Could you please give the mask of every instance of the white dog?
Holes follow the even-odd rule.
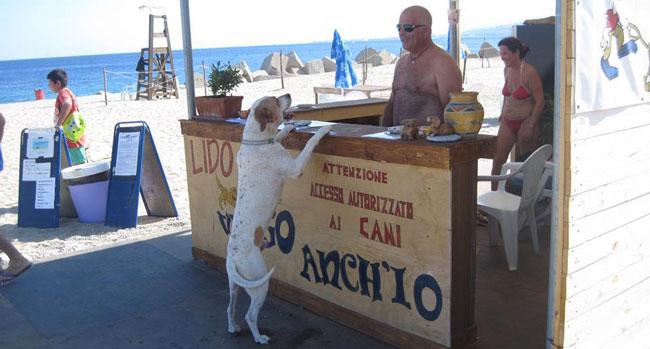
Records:
[[[238,169],[239,173],[236,206],[228,246],[226,266],[230,290],[230,301],[227,311],[229,332],[234,333],[241,330],[235,322],[235,310],[238,291],[243,287],[251,298],[251,304],[245,318],[257,343],[266,344],[270,338],[259,333],[257,321],[259,311],[264,302],[268,289],[268,282],[274,270],[267,271],[261,252],[265,245],[262,238],[280,200],[286,179],[300,177],[313,151],[320,139],[329,132],[330,127],[321,127],[307,143],[304,149],[295,160],[283,147],[280,142],[295,127],[287,125],[277,134],[277,129],[291,103],[291,96],[286,94],[277,98],[267,96],[256,101],[250,110],[243,133],[242,144],[237,156]]]

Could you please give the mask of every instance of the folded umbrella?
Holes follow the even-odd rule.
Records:
[[[350,59],[351,54],[347,46],[342,40],[337,30],[335,28],[331,56],[332,59],[336,60],[336,64],[335,87],[340,88],[348,88],[357,84],[357,78]]]

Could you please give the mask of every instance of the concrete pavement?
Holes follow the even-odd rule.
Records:
[[[238,320],[243,329],[241,334],[232,337],[227,331],[226,312],[228,300],[228,285],[226,276],[205,266],[203,262],[193,260],[191,256],[191,236],[189,232],[180,232],[147,240],[124,243],[37,263],[13,283],[0,289],[0,348],[253,348],[258,348],[243,318],[250,302],[247,296],[239,297]],[[362,348],[366,347],[383,348],[387,345],[273,296],[269,296],[261,311],[259,322],[261,332],[271,337],[270,348]]]

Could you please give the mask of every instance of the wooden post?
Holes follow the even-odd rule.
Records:
[[[466,76],[466,70],[467,54],[463,60],[462,80],[463,85],[466,81],[465,82]]]
[[[362,68],[363,72],[362,71],[363,79],[363,85],[365,85],[367,77],[367,52],[368,46],[366,45],[364,50],[363,53],[364,60]]]
[[[103,68],[104,86],[105,106],[106,104],[107,106],[107,81],[106,70],[104,66]]]
[[[451,18],[456,16],[460,8],[459,4],[460,0],[449,0],[449,10],[448,14],[449,24],[448,38],[450,54],[453,57],[457,64],[457,66],[460,66],[460,29],[458,21],[452,22]]]
[[[203,77],[204,89],[204,95],[207,96],[207,87],[206,74],[204,60],[202,60]]]
[[[280,69],[281,85],[282,87],[280,88],[284,89],[283,71],[284,70],[282,60],[283,55],[283,51],[284,50],[280,49]]]
[[[152,100],[154,95],[155,87],[153,80],[153,67],[155,63],[154,60],[156,56],[153,51],[154,51],[154,40],[153,36],[154,30],[154,17],[151,13],[149,16],[149,31],[148,54],[148,69],[147,100]]]

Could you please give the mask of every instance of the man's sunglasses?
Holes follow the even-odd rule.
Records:
[[[403,30],[409,33],[414,31],[416,27],[422,27],[426,25],[422,24],[420,25],[408,24],[402,24],[404,25],[397,24],[396,27],[398,31],[399,32],[401,28],[405,29]]]

